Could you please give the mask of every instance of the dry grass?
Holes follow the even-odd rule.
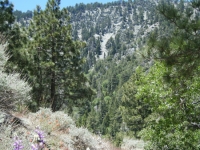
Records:
[[[13,139],[16,135],[23,141],[22,143],[26,150],[30,149],[30,144],[36,143],[35,136],[36,134],[34,130],[37,125],[45,132],[45,149],[58,150],[87,150],[85,149],[92,150],[121,150],[113,146],[109,141],[102,138],[98,136],[93,134],[84,128],[77,128],[73,120],[68,115],[63,112],[59,111],[54,113],[49,109],[42,108],[36,113],[23,114],[17,113],[13,114],[21,119],[21,124],[14,129],[10,126],[11,127],[0,125],[0,137],[4,137],[3,140],[3,144],[0,143],[0,149],[6,149],[10,150],[14,148],[12,146],[14,141]],[[2,138],[0,141],[1,142]]]
[[[36,113],[23,114],[19,113],[14,113],[14,117],[15,116],[20,119],[20,125],[18,121],[11,124],[4,124],[6,123],[0,125],[0,149],[5,150],[13,150],[13,137],[18,136],[23,142],[24,149],[29,150],[32,143],[36,143],[35,136],[36,135],[35,131],[35,127],[38,126],[45,132],[45,142],[46,144],[44,149],[47,150],[49,149],[54,150],[144,150],[144,143],[143,141],[126,138],[123,140],[122,147],[120,148],[115,147],[112,143],[107,140],[95,135],[90,132],[85,128],[80,128],[76,127],[74,121],[68,115],[63,112],[59,111],[54,113],[49,109],[42,108]],[[6,122],[10,123],[12,122],[8,121]]]

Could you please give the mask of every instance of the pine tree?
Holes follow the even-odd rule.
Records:
[[[173,67],[176,71],[175,75],[188,77],[192,76],[197,69],[199,65],[199,60],[200,55],[199,50],[200,40],[199,42],[200,30],[200,8],[199,1],[194,0],[187,2],[184,8],[184,1],[181,0],[176,8],[173,1],[168,1],[163,1],[158,5],[157,9],[160,14],[165,17],[166,20],[171,24],[174,29],[172,33],[166,31],[165,34],[161,35],[157,33],[153,33],[149,41],[149,54],[155,58],[155,59],[160,60],[165,63],[165,65],[169,67]],[[172,75],[168,75],[169,78]]]
[[[27,63],[26,59],[27,58],[23,57],[23,51],[19,51],[19,47],[20,49],[22,46],[22,41],[26,41],[26,37],[24,37],[20,30],[20,27],[16,24],[14,24],[15,18],[13,11],[14,5],[7,0],[1,0],[0,3],[0,33],[5,37],[7,42],[9,43],[7,47],[6,52],[10,56],[5,66],[6,70],[7,73],[11,73],[14,71],[20,72],[21,71],[20,67]],[[0,39],[2,44],[3,39]]]
[[[84,62],[80,55],[80,48],[84,47],[85,44],[77,41],[72,41],[71,30],[71,26],[69,23],[69,16],[66,9],[60,9],[60,0],[49,0],[44,11],[38,6],[34,13],[32,21],[29,26],[26,30],[26,34],[29,39],[24,45],[23,49],[25,49],[27,54],[28,60],[26,71],[26,75],[29,77],[33,87],[33,97],[36,102],[36,107],[43,106],[47,107],[50,106],[53,111],[59,110],[64,104],[68,106],[68,109],[72,110],[73,104],[78,103],[77,99],[82,99],[90,96],[91,90],[85,86],[86,79],[81,71],[81,66]]]
[[[7,32],[10,28],[11,30],[11,25],[12,25],[15,19],[14,15],[13,14],[13,6],[14,8],[13,4],[10,3],[9,0],[1,0],[0,3],[0,32],[3,33]]]
[[[101,42],[99,37],[98,36],[97,42],[95,43],[97,43],[96,48],[96,52],[98,58],[100,54],[101,56]]]
[[[137,91],[138,86],[142,85],[142,80],[141,76],[145,76],[143,75],[143,71],[141,68],[137,68],[136,72],[135,72],[129,80],[124,84],[122,89],[123,93],[122,100],[121,104],[120,109],[122,113],[123,122],[126,124],[129,131],[130,136],[132,132],[135,137],[138,137],[138,132],[142,130],[145,126],[145,118],[150,115],[151,112],[150,109],[149,105],[147,103],[146,104],[142,98],[138,98],[136,97]]]

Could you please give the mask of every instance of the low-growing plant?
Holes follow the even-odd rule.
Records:
[[[37,126],[38,125],[40,126],[42,130],[46,132],[47,134],[51,135],[53,131],[54,132],[68,132],[68,129],[73,126],[75,126],[75,122],[66,114],[60,111],[54,112],[54,113],[48,108],[40,108],[40,110],[39,111],[35,113],[31,113],[29,114],[29,118],[31,118],[33,125]]]
[[[17,137],[15,137],[14,141],[15,139],[14,144],[14,150],[23,150],[23,147],[22,140],[21,140]]]
[[[40,108],[39,112],[34,113],[18,115],[21,120],[21,124],[13,129],[13,125],[3,124],[0,125],[0,149],[4,150],[50,150],[48,149],[55,150],[112,150],[118,150],[107,140],[105,140],[100,137],[93,134],[86,129],[81,127],[81,128],[76,127],[74,121],[68,115],[61,111],[57,112],[53,112],[49,109],[45,108]],[[48,123],[51,121],[51,124]],[[59,125],[55,124],[59,123]],[[48,125],[50,126],[48,129]]]
[[[75,125],[74,121],[68,115],[61,111],[56,112],[52,112],[51,109],[47,108],[40,108],[39,112],[34,113],[30,113],[28,117],[31,121],[33,126],[39,125],[44,132],[48,134],[46,138],[48,146],[52,148],[53,149],[60,149],[77,150],[85,149],[87,148],[97,150],[114,150],[114,148],[111,148],[111,144],[104,140],[100,137],[96,136],[90,132],[86,129],[81,127],[82,128],[77,128]]]
[[[30,94],[31,88],[28,83],[24,80],[20,79],[20,75],[19,73],[15,73],[9,74],[5,73],[4,67],[7,61],[9,56],[5,54],[6,45],[0,45],[0,96],[1,94],[0,103],[0,109],[8,111],[9,110],[13,110],[17,108],[16,106],[24,105],[31,100]]]
[[[44,132],[41,130],[40,129],[38,126],[35,131],[35,133],[36,133],[34,137],[33,142],[35,142],[35,143],[31,145],[32,150],[41,150],[45,147],[45,143],[44,139],[45,135],[44,137]]]

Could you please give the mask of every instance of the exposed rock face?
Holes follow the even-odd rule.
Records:
[[[72,36],[77,40],[81,40],[87,42],[87,47],[81,52],[83,52],[82,56],[87,58],[88,64],[87,68],[91,69],[95,64],[94,58],[95,60],[103,59],[109,56],[112,58],[118,57],[123,58],[131,54],[133,50],[135,50],[144,46],[144,42],[151,31],[159,28],[158,23],[158,15],[155,10],[156,2],[152,0],[146,1],[142,0],[138,1],[130,1],[132,0],[120,2],[120,1],[104,4],[99,3],[87,4],[77,4],[76,7],[67,7],[71,18],[71,22],[73,31]]]

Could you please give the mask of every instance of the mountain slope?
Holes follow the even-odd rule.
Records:
[[[93,96],[93,100],[90,104],[89,109],[84,109],[78,110],[79,116],[77,123],[85,126],[91,131],[98,134],[101,134],[108,137],[117,145],[121,145],[124,137],[127,136],[133,137],[138,135],[132,131],[129,131],[125,121],[122,117],[122,113],[119,107],[122,105],[123,85],[127,82],[138,66],[149,66],[148,62],[145,62],[138,53],[140,53],[145,46],[149,35],[152,32],[156,32],[164,34],[162,28],[170,28],[165,20],[158,15],[156,9],[157,1],[147,0],[149,1],[141,0],[130,1],[121,3],[117,2],[103,4],[98,3],[83,5],[85,4],[81,4],[68,8],[71,18],[74,39],[86,41],[87,45],[83,50],[82,56],[87,58],[84,68],[92,87],[96,91],[96,95]]]
[[[168,29],[169,33],[172,27],[171,25],[160,16],[158,15],[156,10],[157,0],[127,0],[129,1],[107,3],[107,4],[96,3],[86,4],[81,3],[76,5],[75,7],[67,7],[69,13],[71,18],[72,31],[72,35],[75,40],[85,41],[86,47],[81,50],[81,56],[85,58],[86,60],[83,70],[88,78],[92,87],[96,93],[92,98],[92,102],[88,102],[88,105],[79,109],[73,108],[72,116],[75,118],[77,125],[86,127],[92,132],[109,137],[115,144],[120,145],[125,135],[133,138],[133,134],[128,128],[122,117],[122,114],[120,109],[123,92],[122,87],[130,78],[133,74],[138,66],[143,66],[148,69],[148,62],[142,59],[140,55],[137,55],[145,48],[148,37],[151,32],[156,32],[164,35],[164,29]],[[28,26],[28,21],[24,24]]]

